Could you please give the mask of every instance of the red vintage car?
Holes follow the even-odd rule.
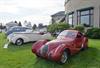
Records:
[[[36,54],[37,57],[42,57],[46,59],[52,60],[57,62],[64,63],[67,61],[70,55],[73,55],[79,52],[80,50],[85,49],[88,47],[88,40],[86,36],[80,32],[76,30],[66,30],[62,31],[58,36],[57,39],[50,41],[46,40],[42,40],[38,41],[37,42],[33,44],[32,48],[32,52]]]

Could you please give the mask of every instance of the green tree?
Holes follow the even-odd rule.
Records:
[[[17,23],[17,21],[13,22],[16,23]]]
[[[18,25],[21,26],[23,25],[21,23],[20,20]]]
[[[41,23],[39,23],[38,25],[38,29],[39,27],[40,29],[43,28],[43,24]]]

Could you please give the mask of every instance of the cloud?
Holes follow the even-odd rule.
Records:
[[[39,9],[43,8],[54,7],[58,5],[59,4],[60,5],[62,1],[63,3],[63,0],[16,0],[16,2],[17,2],[19,6],[29,8],[41,8]]]
[[[0,12],[5,12],[10,13],[14,13],[14,14],[18,12],[18,8],[16,6],[12,5],[8,5],[0,4]]]
[[[24,20],[31,21],[32,24],[36,24],[43,23],[44,25],[48,25],[51,18],[48,16],[42,16],[38,15],[34,16],[35,15],[31,15],[29,16],[28,16],[18,19],[21,20],[22,22],[26,21]]]
[[[50,15],[51,15],[59,11],[65,10],[64,9],[64,0],[0,0],[0,21],[7,22],[8,19],[8,21],[13,20],[22,20],[20,21],[27,20],[32,21],[34,23],[42,23],[47,24],[48,21],[49,23],[50,19]]]

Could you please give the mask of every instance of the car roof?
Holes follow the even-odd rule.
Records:
[[[80,31],[77,30],[65,30],[67,31],[78,32]]]
[[[14,28],[26,28],[31,29],[31,28],[19,26],[10,27],[13,29]]]

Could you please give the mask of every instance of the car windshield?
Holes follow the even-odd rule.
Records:
[[[57,38],[61,38],[63,36],[64,37],[75,38],[77,34],[78,33],[74,31],[70,31],[64,30],[66,31],[61,32],[58,36]]]

